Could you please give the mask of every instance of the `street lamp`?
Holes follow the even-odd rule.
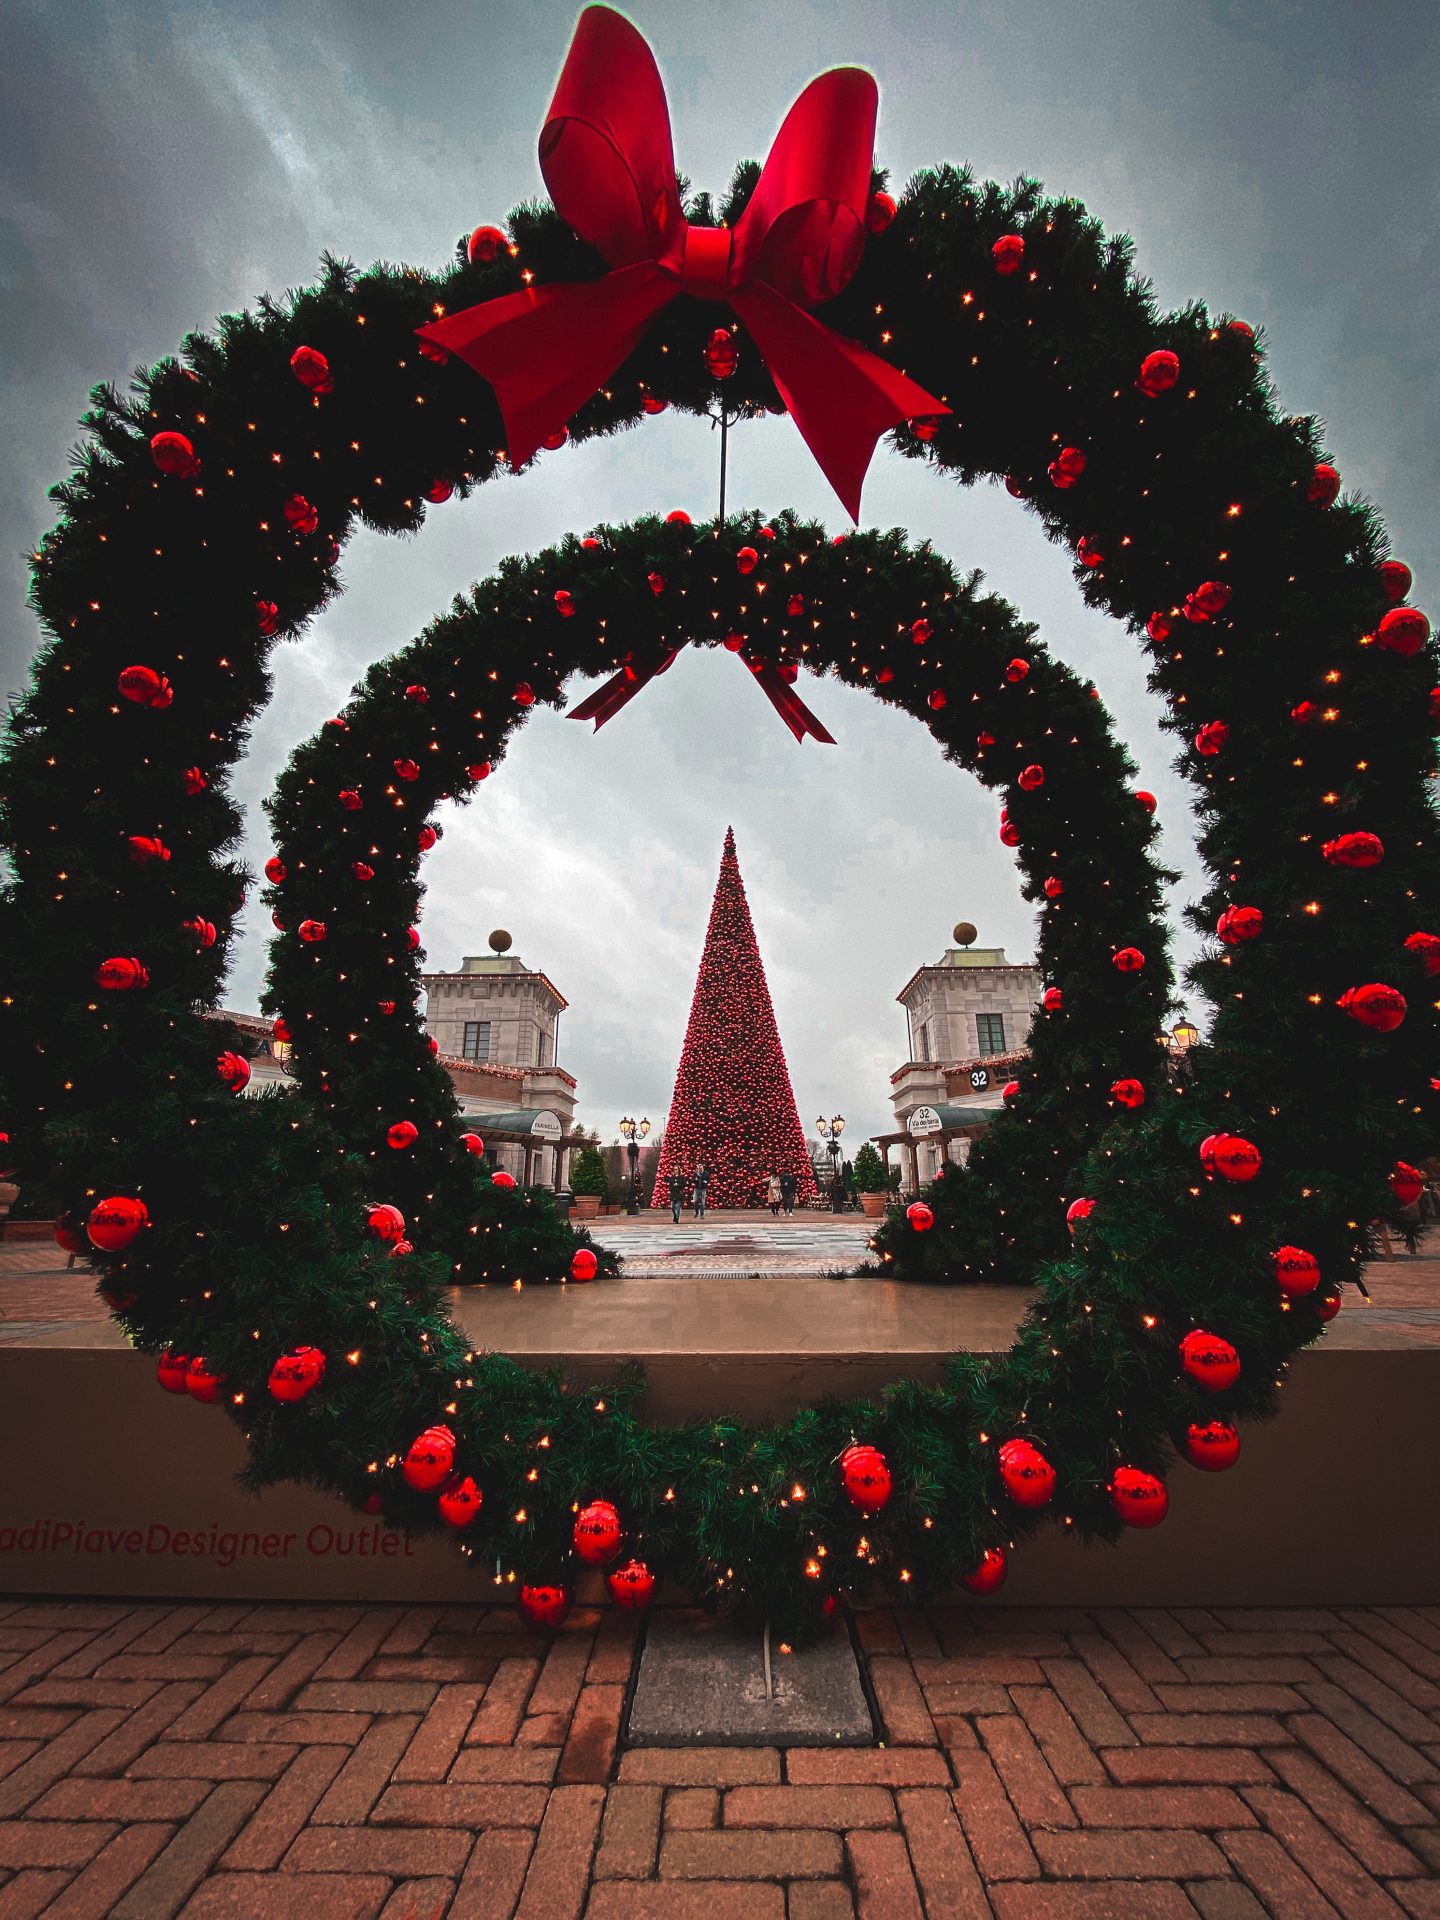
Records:
[[[1189,1020],[1188,1015],[1182,1012],[1176,1025],[1169,1036],[1169,1044],[1171,1052],[1183,1056],[1198,1043],[1200,1036],[1198,1028]]]
[[[639,1212],[638,1195],[638,1165],[640,1149],[639,1142],[648,1136],[650,1124],[647,1117],[638,1122],[627,1116],[620,1120],[619,1129],[626,1142],[630,1174],[630,1191],[627,1214],[636,1216]]]
[[[823,1116],[817,1119],[817,1131],[821,1139],[827,1142],[828,1151],[832,1159],[831,1212],[843,1211],[844,1199],[840,1178],[840,1137],[844,1130],[845,1122],[843,1115],[835,1115],[827,1122]]]

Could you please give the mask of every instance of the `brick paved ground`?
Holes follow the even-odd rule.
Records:
[[[888,1736],[878,1750],[615,1751],[633,1650],[634,1619],[579,1613],[553,1642],[524,1632],[512,1612],[485,1608],[17,1603],[0,1604],[0,1917],[289,1920],[772,1920],[1233,1920],[1440,1917],[1440,1609],[867,1613],[858,1624]]]

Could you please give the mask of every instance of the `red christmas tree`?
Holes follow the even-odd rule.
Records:
[[[703,1162],[710,1170],[708,1201],[715,1206],[761,1205],[770,1175],[794,1174],[801,1202],[814,1198],[815,1183],[735,851],[733,828],[728,830],[652,1198],[654,1207],[668,1204],[666,1184],[673,1171],[686,1177],[688,1198],[697,1165]]]

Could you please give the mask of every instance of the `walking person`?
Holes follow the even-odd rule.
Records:
[[[709,1180],[710,1176],[708,1166],[702,1161],[696,1167],[694,1178],[693,1196],[695,1217],[704,1219],[705,1214]]]
[[[678,1168],[668,1177],[667,1192],[671,1206],[673,1223],[680,1224],[681,1212],[685,1197],[687,1181],[683,1171]]]
[[[797,1178],[793,1172],[786,1172],[779,1176],[780,1194],[784,1212],[787,1217],[792,1215],[798,1188]]]
[[[773,1218],[778,1215],[782,1198],[782,1188],[781,1181],[777,1174],[772,1174],[767,1181],[766,1200]]]

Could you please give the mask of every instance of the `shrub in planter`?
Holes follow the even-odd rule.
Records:
[[[578,1218],[592,1218],[599,1212],[601,1203],[609,1198],[609,1181],[603,1158],[598,1148],[592,1144],[579,1149],[575,1156],[571,1171],[570,1182],[571,1190],[575,1197],[574,1212]]]
[[[863,1209],[867,1217],[878,1217],[886,1210],[887,1186],[884,1163],[873,1143],[866,1141],[860,1147],[853,1164],[853,1179],[855,1188],[860,1195]]]

